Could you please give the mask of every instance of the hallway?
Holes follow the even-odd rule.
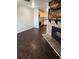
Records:
[[[35,28],[31,29],[27,31],[22,32],[17,35],[17,59],[60,59],[54,51],[43,37],[42,36],[40,31],[39,33],[39,30]]]

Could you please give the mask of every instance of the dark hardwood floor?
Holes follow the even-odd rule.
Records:
[[[17,59],[60,59],[58,56],[50,46],[47,42],[42,36],[40,31],[37,29],[34,28],[20,33],[18,34],[17,35]]]
[[[46,34],[46,30],[47,26],[45,25],[41,25],[43,26],[39,26],[39,30],[42,34]]]

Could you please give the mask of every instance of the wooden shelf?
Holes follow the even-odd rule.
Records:
[[[48,19],[53,20],[57,20],[57,18],[61,18],[61,0],[53,0],[49,2],[49,6],[50,6],[48,13]]]
[[[49,4],[50,8],[57,9],[57,8],[61,8],[61,0],[53,0],[49,2]]]

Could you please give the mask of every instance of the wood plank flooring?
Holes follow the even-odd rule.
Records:
[[[27,31],[22,32],[18,34],[17,35],[17,59],[60,59],[58,56],[50,46],[47,42],[42,36],[41,31],[40,33],[39,29],[34,28],[32,29],[31,29]]]

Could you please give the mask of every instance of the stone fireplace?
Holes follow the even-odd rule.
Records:
[[[52,22],[47,21],[47,34],[48,34],[53,37],[59,42],[61,42],[61,22],[59,20],[57,23],[54,21],[50,21]]]

